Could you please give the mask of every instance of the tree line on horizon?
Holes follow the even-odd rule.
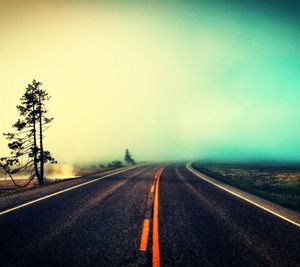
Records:
[[[28,85],[24,94],[20,99],[21,103],[17,107],[20,118],[12,126],[15,132],[5,133],[3,134],[9,142],[8,147],[10,151],[10,156],[0,158],[0,166],[3,170],[6,176],[8,175],[16,187],[26,187],[35,177],[37,180],[39,185],[44,185],[46,181],[45,176],[45,163],[56,164],[57,162],[52,156],[50,151],[44,149],[44,142],[45,132],[49,129],[54,118],[48,117],[47,114],[46,104],[51,98],[46,90],[41,88],[43,83],[33,80],[31,84]],[[22,186],[17,184],[13,176],[19,173],[28,173],[28,182]],[[126,149],[124,159],[127,164],[135,165],[136,163],[128,149]],[[122,167],[122,162],[118,160],[111,162],[108,167]]]

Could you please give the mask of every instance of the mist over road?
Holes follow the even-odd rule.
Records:
[[[129,170],[63,193],[0,216],[0,266],[179,266],[300,266],[300,228],[268,213],[202,180],[187,170],[185,164],[178,163],[169,165],[157,164],[142,166]]]

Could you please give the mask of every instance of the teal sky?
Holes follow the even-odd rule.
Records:
[[[25,6],[23,1],[0,1],[0,71],[1,75],[0,90],[3,102],[0,108],[2,115],[0,120],[2,132],[10,131],[10,126],[17,118],[16,106],[28,83],[34,78],[42,81],[52,96],[49,108],[55,119],[46,139],[47,146],[61,162],[88,162],[121,158],[125,148],[129,148],[138,160],[209,159],[236,160],[289,160],[298,161],[300,157],[300,33],[299,4],[294,1],[230,1],[145,1],[101,1],[28,1]],[[6,142],[3,138],[0,142],[0,151],[5,152]]]

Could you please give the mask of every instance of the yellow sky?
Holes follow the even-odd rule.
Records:
[[[169,64],[164,63],[166,55],[151,41],[152,37],[128,17],[122,18],[122,13],[102,8],[95,9],[85,5],[47,5],[43,4],[39,9],[35,4],[33,10],[27,6],[14,13],[11,8],[9,16],[4,17],[1,31],[4,42],[0,44],[2,61],[0,69],[4,78],[1,87],[6,99],[0,110],[5,111],[10,115],[2,118],[3,131],[10,131],[10,126],[17,117],[15,107],[27,84],[34,78],[42,81],[52,96],[49,108],[55,120],[47,136],[48,147],[64,161],[77,160],[82,156],[90,160],[98,156],[105,159],[112,155],[119,156],[127,146],[134,151],[143,148],[152,152],[160,138],[162,131],[167,131],[162,123],[165,116],[157,107],[165,101],[164,87],[167,79],[172,79],[168,71]],[[172,106],[172,98],[164,108],[167,113]]]
[[[125,148],[129,148],[137,159],[174,159],[206,156],[206,152],[219,146],[239,146],[236,142],[247,148],[263,147],[267,150],[277,144],[280,137],[268,138],[279,123],[284,124],[290,113],[295,111],[292,105],[277,101],[275,105],[264,96],[269,88],[274,88],[272,84],[263,88],[257,77],[257,71],[263,76],[260,66],[273,57],[272,51],[276,51],[276,55],[285,55],[293,42],[285,42],[286,38],[282,38],[273,45],[270,26],[263,28],[247,22],[242,28],[239,19],[235,20],[225,12],[224,19],[204,12],[195,18],[189,13],[181,15],[182,9],[174,10],[155,7],[150,9],[123,7],[102,2],[96,4],[91,1],[0,1],[0,14],[0,71],[1,75],[0,88],[2,102],[0,108],[1,115],[0,122],[2,132],[9,132],[18,115],[15,107],[28,84],[33,78],[41,81],[52,96],[49,106],[51,114],[55,119],[47,134],[46,146],[60,162],[82,162],[122,159]],[[294,36],[292,32],[285,32],[274,24],[281,32],[275,37]],[[0,138],[0,151],[5,151],[6,141]]]

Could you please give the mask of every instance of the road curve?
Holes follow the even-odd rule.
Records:
[[[300,228],[278,218],[202,180],[187,170],[185,164],[178,164],[164,166],[160,164],[144,166],[97,181],[0,216],[0,266],[6,266],[300,266]]]

